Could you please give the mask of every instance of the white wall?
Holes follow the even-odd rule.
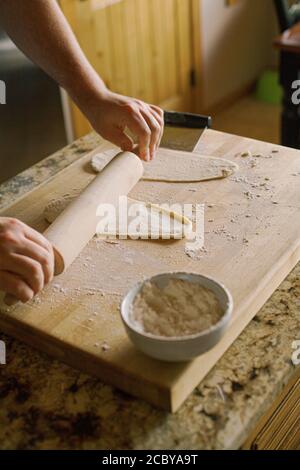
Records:
[[[272,39],[278,34],[277,21],[272,0],[241,0],[235,5],[230,7],[226,6],[226,0],[200,0],[201,7],[202,40],[204,91],[204,108],[210,108],[235,92],[241,90],[257,78],[263,69],[276,63],[275,54],[272,48]]]

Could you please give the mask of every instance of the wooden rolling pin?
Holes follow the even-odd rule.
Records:
[[[95,234],[98,221],[96,214],[99,204],[104,203],[108,203],[117,206],[120,196],[127,195],[143,175],[143,165],[139,159],[135,154],[128,152],[124,152],[117,155],[87,187],[78,198],[76,198],[50,226],[43,234],[52,244],[55,250],[55,275],[61,274],[75,259]]]
[[[127,195],[143,175],[143,166],[139,158],[134,154],[130,152],[122,152],[117,155],[102,171],[64,211],[57,218],[43,234],[53,244],[55,255],[55,275],[58,275],[65,271],[76,258],[95,234],[98,221],[96,214],[99,204],[109,203],[117,207],[120,196]],[[17,302],[11,295],[6,295],[5,302],[10,305]]]

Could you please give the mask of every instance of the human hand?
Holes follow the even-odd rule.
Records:
[[[10,295],[24,303],[32,299],[36,294],[42,290],[44,286],[52,280],[54,272],[54,255],[51,243],[47,240],[38,232],[16,219],[4,217],[0,217],[0,289]]]
[[[84,111],[92,126],[102,137],[118,146],[124,151],[134,151],[142,160],[149,161],[153,159],[158,148],[163,134],[164,126],[164,115],[163,110],[156,106],[147,104],[142,101],[117,94],[107,90],[102,92],[98,99],[94,99]],[[137,145],[125,132],[127,127],[131,133],[137,137]]]

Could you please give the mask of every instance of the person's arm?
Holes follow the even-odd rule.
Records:
[[[139,143],[137,151],[140,157],[145,160],[153,158],[161,139],[163,131],[163,113],[161,109],[138,100],[122,96],[109,91],[101,79],[87,60],[58,5],[56,0],[0,0],[0,20],[10,37],[22,51],[45,71],[66,90],[89,120],[94,129],[106,139],[112,142],[124,150],[133,150],[133,141],[123,132],[127,126],[137,138]]]

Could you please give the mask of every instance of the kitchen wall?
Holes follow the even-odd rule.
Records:
[[[202,45],[203,63],[203,83],[202,102],[204,110],[210,108],[221,102],[229,96],[244,89],[255,80],[266,67],[276,65],[277,57],[272,48],[272,40],[278,32],[277,21],[272,0],[238,0],[235,5],[228,7],[226,0],[200,0],[201,4]]]

